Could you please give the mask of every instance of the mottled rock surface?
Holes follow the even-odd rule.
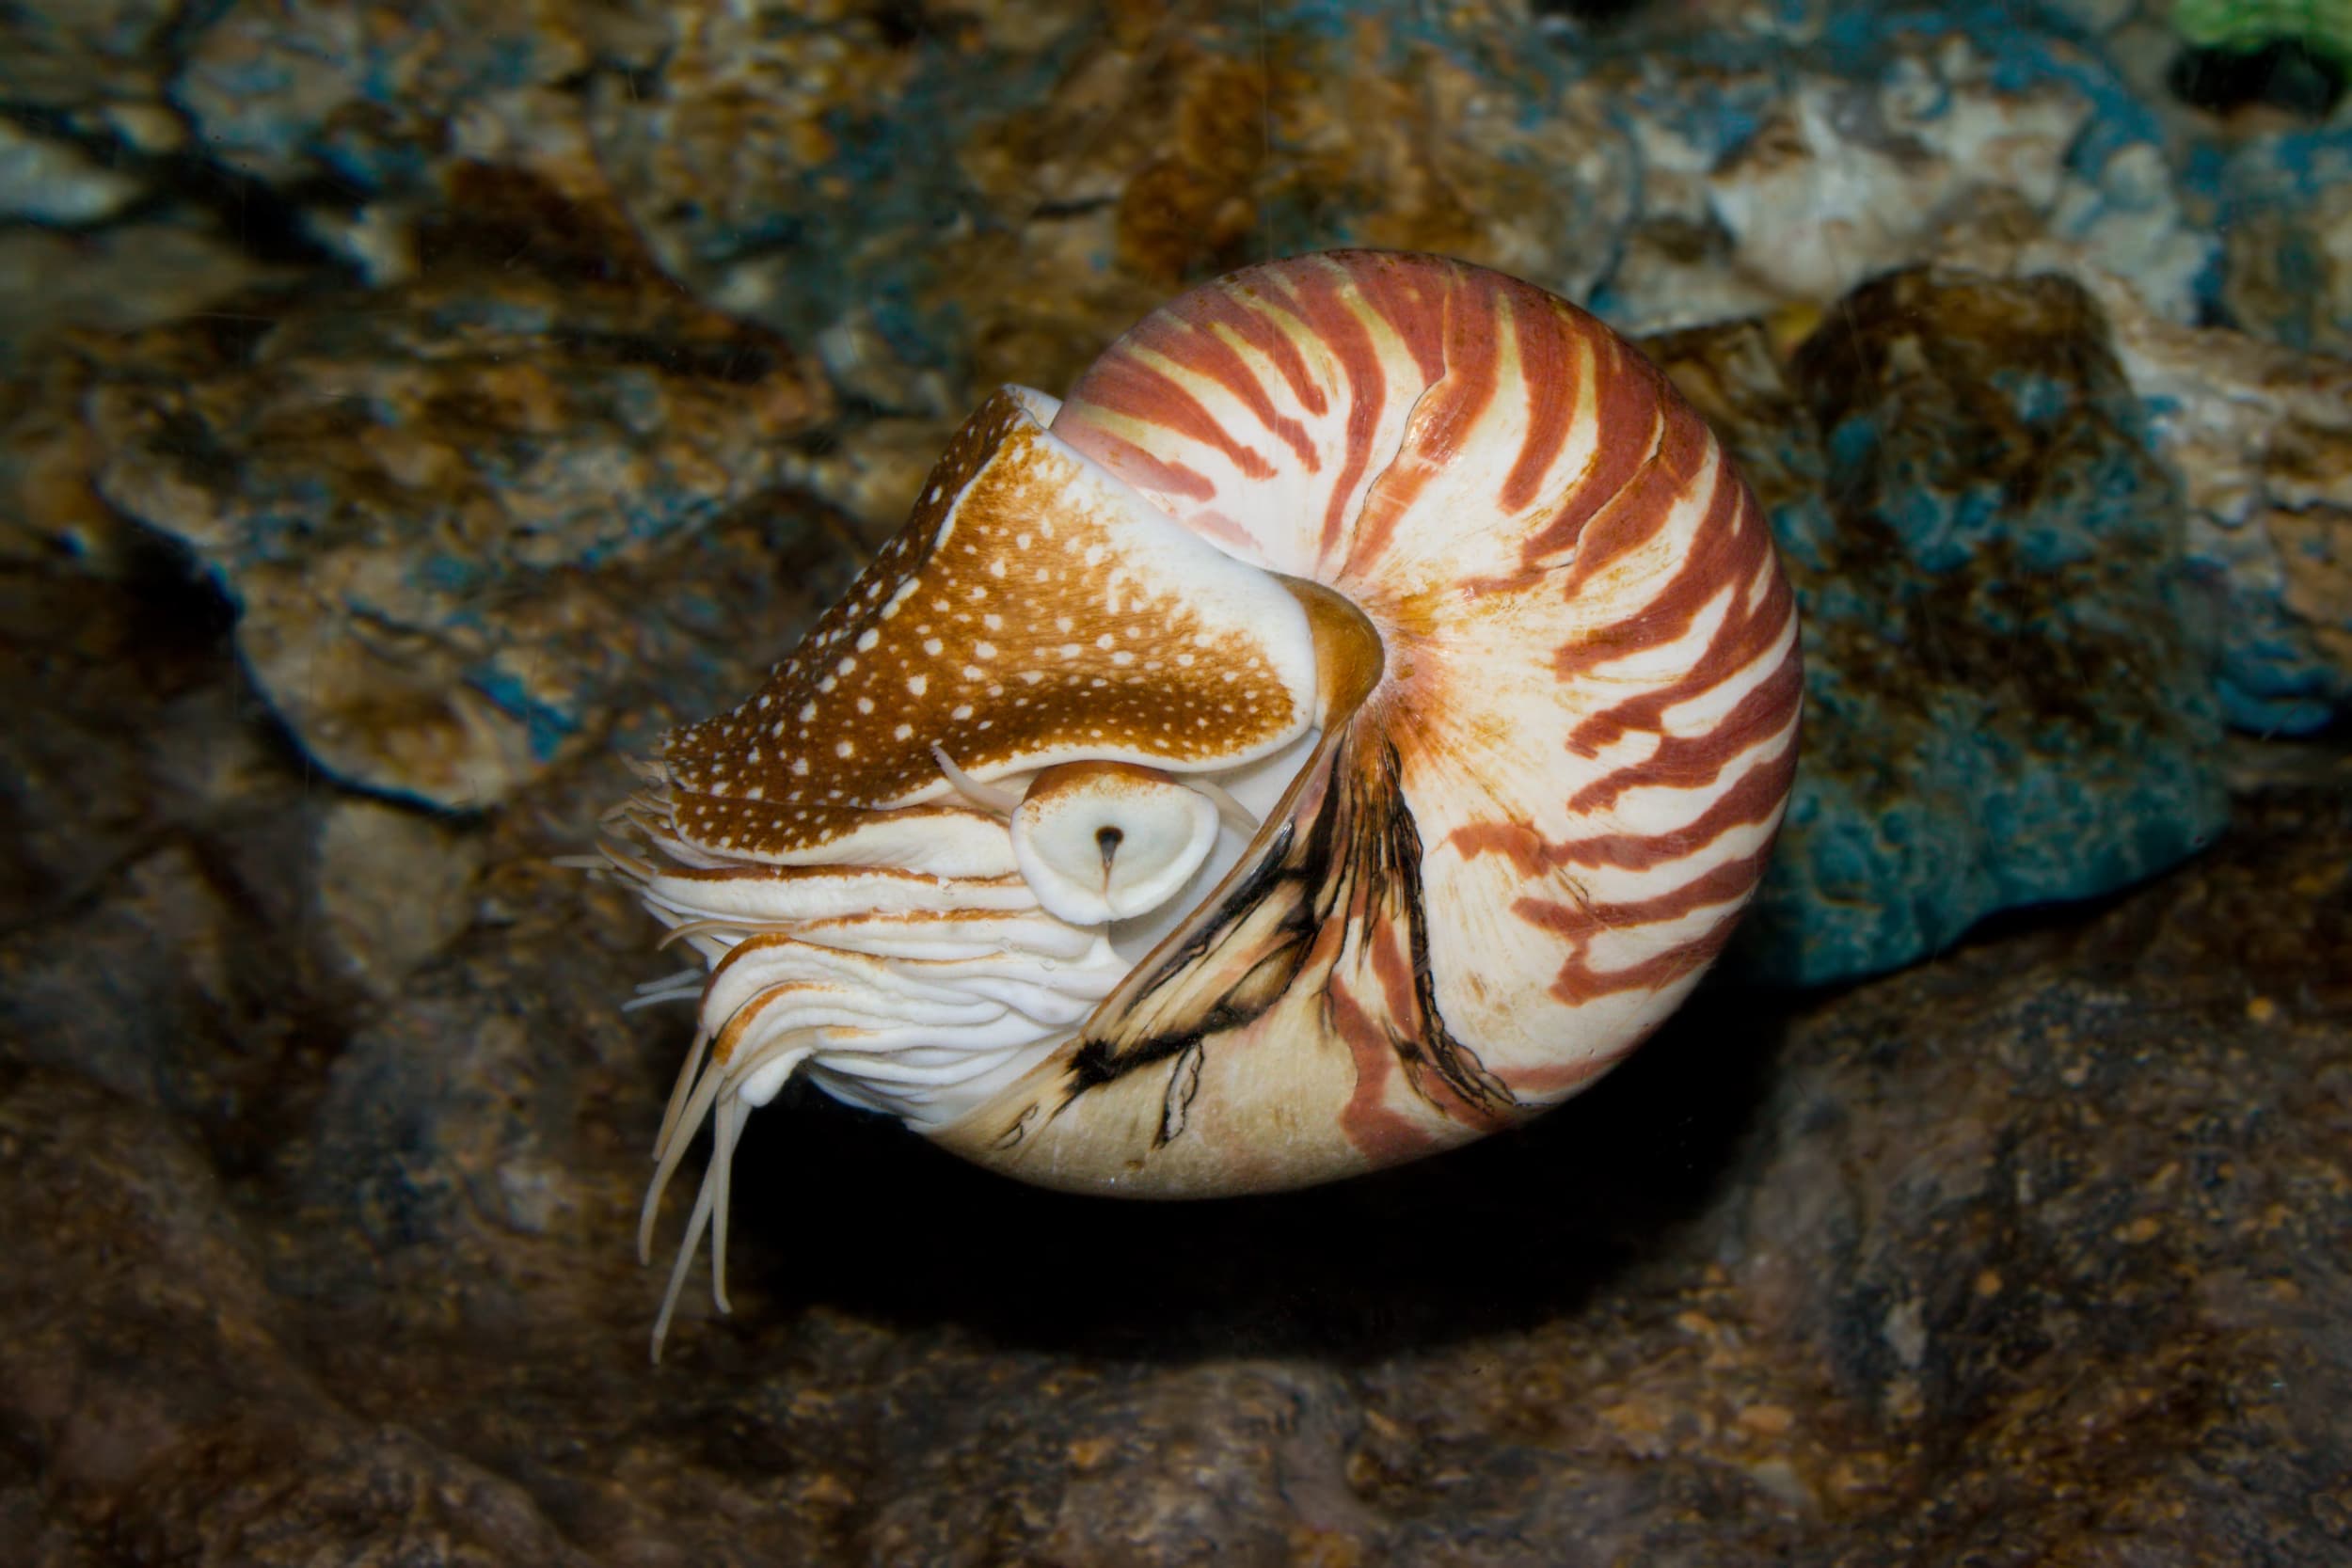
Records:
[[[2185,221],[2171,174],[2165,117],[2123,70],[2137,29],[2115,17],[2091,25],[2022,26],[2014,8],[1958,2],[1945,7],[1823,8],[1773,24],[1737,5],[1712,7],[1706,41],[1690,43],[1691,20],[1668,9],[1636,8],[1623,28],[1601,29],[1585,50],[1593,64],[1569,94],[1625,103],[1639,150],[1645,194],[1621,258],[1597,297],[1607,311],[1646,327],[1675,326],[1799,303],[1823,306],[1879,273],[1923,261],[1965,261],[1999,249],[2019,273],[2051,269],[2116,281],[2169,317],[2188,314],[2217,242]],[[1656,67],[1661,52],[1689,61],[1672,71]]]
[[[703,636],[730,520],[774,505],[783,446],[819,419],[825,401],[784,343],[654,287],[448,273],[425,284],[89,345],[87,383],[72,388],[94,491],[118,515],[182,542],[216,576],[238,610],[237,642],[260,687],[311,757],[345,783],[448,809],[478,809],[608,736],[610,716],[646,670],[674,662],[659,642]]]
[[[2187,515],[2186,560],[2217,586],[2223,639],[2218,689],[2229,720],[2252,732],[2302,733],[2326,723],[2352,696],[2352,361],[2305,354],[2226,331],[2160,323],[2119,299],[2111,316],[2118,356],[2148,408],[2157,451],[2182,482]]]
[[[2103,316],[2083,291],[2055,277],[2024,282],[1913,271],[1865,288],[1840,303],[1784,361],[1761,328],[1697,329],[1650,346],[1724,436],[1767,508],[1803,607],[1807,693],[1804,758],[1774,864],[1741,945],[1757,972],[1813,984],[1889,969],[1947,944],[1991,911],[2114,889],[2179,861],[2211,837],[2224,818],[2219,705],[2212,688],[2213,613],[2187,570],[2181,493],[2150,451],[2144,417],[2109,348]]]
[[[886,407],[960,419],[971,395],[1010,379],[1059,389],[1117,333],[1182,283],[1279,251],[1345,243],[1449,251],[1579,293],[1600,274],[1631,197],[1623,136],[1597,109],[1559,100],[1567,59],[1544,45],[1527,10],[1513,5],[1333,7],[1204,0],[1109,8],[1057,0],[993,8],[849,6],[813,21],[801,7],[690,0],[666,10],[669,45],[643,78],[603,77],[592,100],[595,140],[617,193],[672,270],[712,297],[798,333],[827,333],[830,370]]]

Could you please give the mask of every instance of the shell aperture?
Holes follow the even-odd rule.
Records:
[[[1629,346],[1575,308],[1511,278],[1440,258],[1344,251],[1263,264],[1196,289],[1146,318],[1088,370],[1064,404],[1016,388],[992,398],[943,456],[908,526],[751,702],[672,736],[613,862],[711,972],[653,992],[699,999],[703,1025],[662,1133],[662,1175],[705,1118],[719,1137],[687,1245],[724,1212],[727,1156],[745,1111],[792,1072],[1021,1180],[1074,1190],[1180,1196],[1299,1186],[1422,1156],[1511,1124],[1573,1094],[1628,1053],[1677,1005],[1722,945],[1760,876],[1794,771],[1799,695],[1795,610],[1757,506],[1704,424]]]

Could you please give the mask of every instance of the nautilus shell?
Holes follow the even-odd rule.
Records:
[[[761,689],[735,710],[669,735],[607,854],[706,966],[644,992],[697,1000],[701,1023],[662,1129],[645,1222],[696,1130],[712,1123],[716,1143],[662,1317],[707,1227],[721,1305],[729,1164],[745,1117],[795,1074],[1021,1180],[1087,1192],[1172,1198],[1296,1187],[1407,1161],[1512,1125],[1590,1085],[1668,1016],[1723,945],[1760,876],[1795,768],[1801,684],[1795,610],[1758,507],[1704,423],[1625,341],[1567,303],[1502,275],[1434,257],[1345,251],[1254,266],[1180,296],[1116,341],[1061,402],[1018,387],[992,396],[947,447],[903,529]]]

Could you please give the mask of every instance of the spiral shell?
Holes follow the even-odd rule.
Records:
[[[1760,875],[1794,773],[1801,684],[1794,608],[1758,507],[1705,425],[1646,361],[1588,314],[1513,278],[1435,257],[1343,251],[1251,267],[1171,301],[1110,347],[1061,403],[1018,388],[994,396],[950,445],[906,527],[760,693],[729,715],[675,733],[627,817],[655,854],[609,851],[712,972],[651,993],[699,997],[704,1025],[663,1132],[663,1174],[714,1107],[719,1147],[690,1238],[724,1214],[726,1161],[745,1114],[796,1071],[1020,1180],[1075,1190],[1176,1197],[1300,1186],[1415,1158],[1503,1127],[1572,1095],[1629,1052],[1676,1006],[1722,946]],[[1144,902],[1184,881],[1155,913],[1086,924],[1093,879]],[[1012,852],[1025,810],[1041,826]]]

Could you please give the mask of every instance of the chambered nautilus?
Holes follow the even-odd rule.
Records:
[[[730,1162],[746,1117],[796,1074],[1015,1179],[1073,1191],[1172,1198],[1296,1187],[1410,1160],[1509,1126],[1574,1094],[1628,1053],[1678,1004],[1723,944],[1760,876],[1795,769],[1801,679],[1794,605],[1757,505],[1708,430],[1651,365],[1590,315],[1512,277],[1432,256],[1343,251],[1253,266],[1179,296],[1113,343],[1061,402],[1020,387],[998,390],[949,443],[901,531],[748,702],[667,736],[605,852],[703,968],[643,988],[643,999],[697,999],[701,1022],[660,1131],[640,1247],[682,1152],[707,1120],[715,1146],[655,1331],[657,1347],[701,1236],[714,1226],[713,1291],[723,1307]]]

